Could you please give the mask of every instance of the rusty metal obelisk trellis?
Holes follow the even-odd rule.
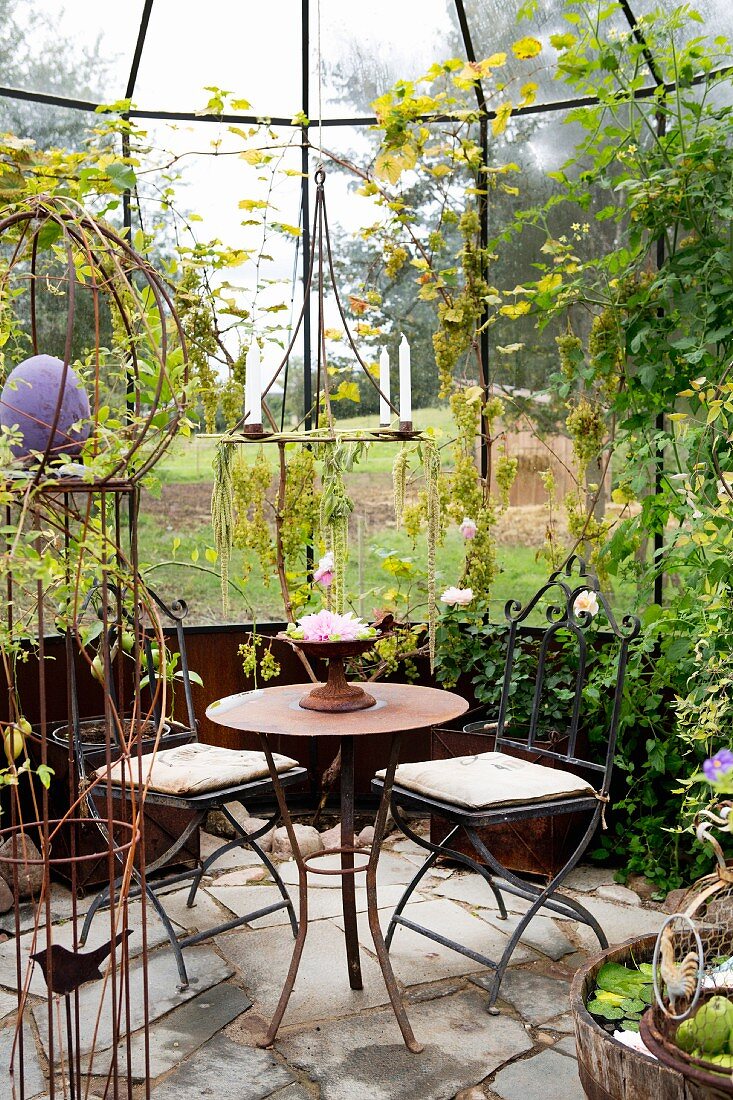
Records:
[[[6,687],[0,716],[5,752],[0,769],[0,875],[14,902],[0,924],[8,936],[0,946],[0,985],[16,992],[14,1018],[0,1031],[3,1095],[19,1100],[44,1092],[51,1097],[131,1096],[134,1083],[148,1079],[148,936],[144,894],[132,887],[145,877],[144,783],[139,772],[143,741],[154,748],[168,708],[165,676],[151,677],[155,689],[145,689],[145,653],[166,653],[161,625],[138,571],[137,512],[140,479],[163,454],[183,413],[188,363],[182,332],[164,282],[119,234],[69,200],[37,196],[8,210],[0,221],[0,331],[4,364],[0,402],[0,476],[3,512],[0,557],[4,598],[0,619],[0,651]],[[119,791],[78,766],[80,742],[93,737],[100,765],[123,756],[131,789]],[[106,919],[99,918],[87,945],[80,947],[83,887],[109,890]],[[62,348],[42,346],[49,314],[62,312],[66,326]],[[71,889],[60,892],[60,877]]]

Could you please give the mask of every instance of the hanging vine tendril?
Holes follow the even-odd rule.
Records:
[[[404,511],[407,473],[409,462],[409,453],[407,448],[404,444],[398,451],[394,459],[392,471],[394,506],[395,519],[397,528],[401,528]]]
[[[435,638],[437,618],[436,583],[436,551],[441,529],[441,514],[439,480],[441,464],[439,450],[434,440],[428,438],[422,441],[422,453],[426,490],[427,544],[428,606],[429,650],[431,670],[433,669],[435,656]]]
[[[332,446],[324,449],[322,478],[323,487],[320,504],[320,522],[322,537],[327,550],[332,553],[334,562],[334,579],[331,589],[332,606],[335,611],[343,614],[345,595],[345,574],[348,552],[349,518],[354,506],[347,493],[343,473],[353,465],[354,452],[348,445],[338,442]]]
[[[220,566],[222,605],[225,616],[228,611],[228,592],[229,566],[232,546],[234,521],[233,508],[233,486],[232,465],[234,454],[234,447],[221,443],[217,448],[213,463],[214,481],[211,502],[211,510],[213,533]]]

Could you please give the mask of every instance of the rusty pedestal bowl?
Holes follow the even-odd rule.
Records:
[[[317,685],[301,699],[299,705],[306,709],[334,713],[344,713],[369,708],[376,704],[375,698],[358,685],[349,683],[346,679],[344,668],[344,660],[367,652],[383,634],[366,639],[337,641],[307,641],[295,638],[283,632],[277,637],[289,642],[309,657],[328,659],[328,677],[326,683]]]

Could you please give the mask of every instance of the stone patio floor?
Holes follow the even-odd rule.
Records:
[[[203,1098],[250,1100],[582,1100],[568,998],[572,973],[598,946],[589,929],[564,919],[539,916],[530,925],[502,985],[499,1017],[487,1014],[486,970],[470,960],[404,928],[397,930],[390,954],[414,1031],[426,1049],[418,1056],[407,1051],[390,1008],[366,921],[366,891],[357,887],[364,990],[356,993],[348,988],[337,879],[312,875],[309,896],[311,923],[296,986],[275,1046],[267,1052],[256,1047],[277,1001],[290,959],[293,940],[284,910],[185,951],[191,985],[179,991],[175,965],[160,923],[148,906],[151,1095],[156,1100],[196,1100]],[[424,880],[406,912],[434,929],[491,955],[500,951],[508,928],[525,903],[505,894],[510,920],[498,921],[493,897],[479,876],[439,864]],[[169,891],[164,904],[178,928],[198,931],[275,901],[276,889],[254,854],[242,850],[228,854],[204,881],[193,909],[186,909],[186,888]],[[614,884],[612,872],[582,866],[569,877],[568,887],[599,919],[611,943],[657,930],[665,915],[631,889]],[[395,834],[386,840],[379,867],[379,900],[385,926],[401,890],[421,861],[419,848]],[[48,1037],[45,1001],[36,1001],[26,1023],[25,1100],[47,1094],[41,1067]],[[7,1065],[15,1006],[15,940],[0,943],[0,1066]],[[57,943],[71,932],[69,892],[54,884],[51,915],[58,924]],[[144,1094],[145,1063],[142,1031],[132,1035],[133,1096]],[[141,979],[139,936],[130,938],[132,1004]],[[107,1073],[110,1039],[99,1035],[92,1073]],[[103,941],[108,927],[99,916],[87,946]],[[298,882],[293,861],[279,866],[287,884]],[[36,969],[31,994],[44,994],[43,982]],[[203,853],[221,842],[202,833]],[[82,988],[82,1021],[85,992],[98,999],[94,985]],[[91,1042],[86,1041],[82,1055],[88,1059]],[[137,1027],[143,1024],[138,1000]],[[10,913],[0,924],[13,924]]]

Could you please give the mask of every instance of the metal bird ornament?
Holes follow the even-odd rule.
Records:
[[[63,996],[65,1004],[67,1047],[69,1074],[70,1100],[77,1100],[77,1096],[81,1096],[81,1083],[77,1076],[78,1066],[75,1058],[70,995],[82,985],[90,981],[103,978],[99,965],[110,955],[113,948],[118,946],[133,933],[130,929],[125,929],[96,949],[84,953],[72,951],[60,945],[56,944],[30,955],[30,959],[40,966],[48,988],[59,997]]]
[[[698,955],[697,951],[688,951],[679,963],[676,961],[674,939],[670,926],[668,924],[663,931],[660,942],[660,972],[666,987],[672,1011],[676,1013],[676,1003],[681,1000],[690,1001],[697,986],[699,969]]]
[[[30,958],[40,966],[49,989],[60,995],[68,995],[84,983],[101,978],[100,964],[107,958],[113,946],[118,947],[126,936],[131,935],[131,929],[124,929],[112,940],[89,952],[75,952],[57,944],[30,955]]]
[[[668,1018],[679,1020],[687,1018],[699,999],[705,968],[705,957],[698,929],[687,913],[672,914],[666,919],[657,937],[652,962],[652,974],[655,997],[658,1005]]]

